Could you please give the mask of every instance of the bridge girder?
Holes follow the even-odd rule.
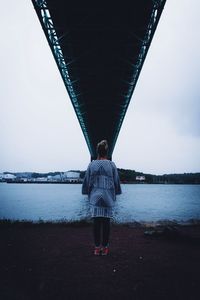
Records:
[[[90,3],[80,0],[69,1],[63,0],[32,0],[35,9],[53,54],[62,78],[68,92],[89,149],[92,158],[96,158],[96,143],[102,139],[107,139],[109,144],[109,156],[111,157],[127,110],[146,56],[163,9],[166,0],[125,0],[119,4],[115,1],[94,1]]]

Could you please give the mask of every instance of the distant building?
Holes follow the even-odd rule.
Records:
[[[61,179],[62,179],[60,174],[56,175],[50,176],[52,175],[47,176],[47,180],[50,181],[61,181]]]
[[[62,175],[62,176],[65,181],[73,183],[81,181],[80,180],[80,172],[72,171],[66,171],[68,172],[64,172]]]
[[[138,175],[140,176],[136,176],[136,180],[141,181],[145,181],[145,176],[143,175]]]
[[[80,173],[75,171],[68,171],[64,173],[63,176],[64,177],[68,179],[79,179],[80,177]]]
[[[75,171],[66,171],[68,172],[61,173],[57,175],[51,176],[47,176],[47,181],[53,182],[57,181],[58,182],[68,182],[75,183],[80,181],[80,173]]]
[[[45,177],[39,177],[35,179],[35,181],[42,182],[48,181],[47,180],[47,178]]]
[[[16,178],[16,176],[12,174],[10,174],[0,173],[0,181],[3,182],[11,182],[15,180]]]
[[[6,179],[12,180],[16,179],[16,176],[12,174],[3,174],[2,178],[8,180]]]

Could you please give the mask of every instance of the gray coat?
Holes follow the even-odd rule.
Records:
[[[113,209],[116,198],[116,194],[121,194],[121,190],[119,178],[117,169],[113,161],[105,160],[93,160],[89,165],[86,172],[82,187],[82,194],[87,194],[89,199],[91,217],[109,217],[109,218],[113,217]]]

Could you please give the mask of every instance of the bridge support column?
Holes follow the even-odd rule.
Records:
[[[96,157],[92,157],[91,155],[90,161],[92,161],[98,158]],[[107,158],[109,159],[108,160],[112,161],[112,156]]]

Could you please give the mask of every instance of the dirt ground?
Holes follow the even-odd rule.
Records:
[[[196,300],[200,299],[200,226],[182,226],[178,227],[175,234],[145,235],[145,228],[141,227],[117,225],[112,224],[110,248],[112,253],[106,257],[95,257],[93,253],[92,232],[91,224],[87,225],[43,224],[24,224],[4,225],[0,224],[0,300],[17,299],[23,300],[36,299],[124,299],[157,299],[161,300],[179,299]]]

